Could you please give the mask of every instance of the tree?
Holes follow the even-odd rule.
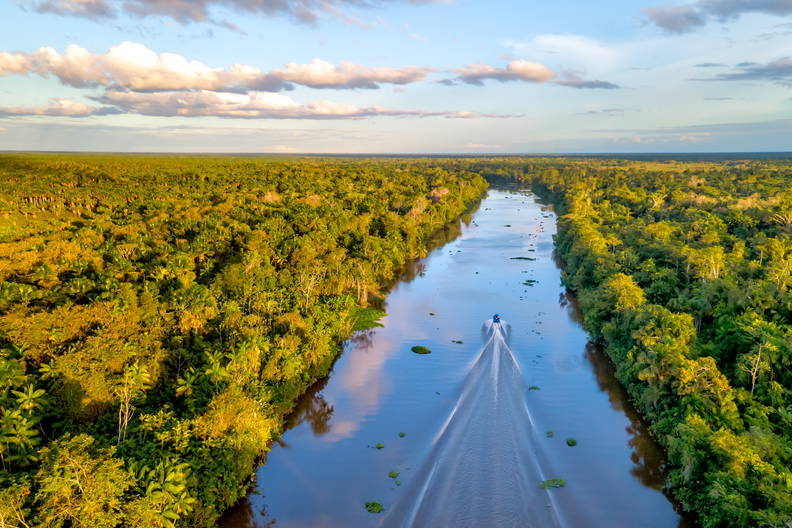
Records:
[[[114,528],[123,522],[123,495],[135,482],[134,476],[123,468],[123,461],[113,457],[115,449],[98,447],[93,437],[82,434],[74,437],[66,436],[42,450],[42,464],[35,478],[38,490],[35,497],[37,507],[37,526],[48,528]]]
[[[120,401],[118,413],[118,427],[117,444],[126,438],[127,430],[131,419],[135,410],[134,401],[146,391],[151,385],[151,378],[146,367],[136,363],[127,366],[124,371],[121,383],[116,390],[116,394]]]

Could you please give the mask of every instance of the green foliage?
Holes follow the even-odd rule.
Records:
[[[668,453],[668,485],[681,504],[707,527],[782,526],[792,517],[792,165],[783,161],[675,162],[542,158],[444,159],[284,159],[23,155],[0,155],[0,518],[5,524],[55,526],[209,526],[249,488],[254,467],[278,433],[297,397],[328,370],[351,332],[376,325],[381,313],[371,308],[402,273],[405,261],[427,254],[430,235],[476,203],[489,181],[522,180],[557,205],[556,251],[564,265],[563,282],[578,294],[586,328],[613,359],[618,377]]]
[[[565,480],[560,478],[552,478],[543,481],[539,484],[540,488],[544,489],[557,488],[563,487],[567,484]]]
[[[395,471],[391,471],[388,473],[388,477],[394,479],[396,479],[399,475],[400,473]]]
[[[411,347],[411,351],[417,354],[430,354],[432,351],[428,348],[424,346],[419,345]]]
[[[357,308],[351,313],[351,318],[354,322],[352,326],[352,331],[359,331],[384,326],[378,321],[386,315],[384,311],[372,308]]]
[[[41,451],[41,466],[35,478],[38,490],[35,497],[37,525],[45,527],[93,527],[108,528],[116,526],[122,521],[124,504],[122,498],[127,490],[135,484],[135,477],[123,467],[123,461],[114,457],[114,449],[97,447],[94,437],[82,434],[74,437],[66,435]]]
[[[668,486],[683,506],[706,527],[783,526],[792,516],[792,367],[792,299],[789,286],[792,275],[792,245],[787,214],[792,203],[792,166],[787,162],[761,161],[720,163],[634,162],[614,160],[534,160],[520,164],[501,162],[515,178],[531,181],[536,191],[555,203],[559,216],[556,249],[563,262],[563,282],[577,293],[586,328],[615,363],[616,374],[668,453]]]
[[[365,502],[365,507],[368,512],[373,513],[380,513],[383,509],[383,507],[381,503],[374,501],[369,501]]]
[[[567,438],[566,440],[566,444],[571,447],[573,447],[577,445],[577,440],[574,438]]]
[[[487,183],[452,160],[261,159],[243,158],[116,156],[2,155],[0,159],[0,494],[0,524],[55,526],[124,526],[147,527],[208,526],[250,489],[252,474],[298,398],[314,381],[326,374],[352,332],[375,327],[384,313],[370,305],[382,299],[409,260],[427,255],[433,234],[477,204]]]

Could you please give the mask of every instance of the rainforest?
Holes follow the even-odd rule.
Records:
[[[254,473],[283,435],[302,398],[325,380],[351,337],[375,334],[388,309],[387,296],[410,263],[435,249],[435,235],[477,208],[492,185],[521,191],[497,195],[492,208],[535,198],[545,205],[510,205],[515,218],[535,213],[540,231],[557,216],[554,249],[566,298],[574,298],[591,342],[602,350],[663,455],[662,488],[694,527],[785,527],[792,519],[792,164],[784,159],[646,159],[506,157],[476,158],[370,158],[155,156],[4,154],[0,156],[0,527],[155,527],[212,526],[256,485]],[[574,492],[574,479],[554,474],[541,482],[541,493]],[[360,497],[360,515],[379,516],[379,497]],[[506,248],[508,266],[529,266],[536,258]],[[468,436],[464,426],[453,422],[439,447]],[[515,365],[518,361],[504,341],[487,345]],[[425,355],[408,352],[409,361],[431,361],[444,351],[432,346]],[[530,298],[533,275],[511,288]],[[568,438],[564,449],[585,450],[586,438]],[[482,403],[470,394],[463,400],[472,410]],[[517,446],[532,443],[521,434],[511,438]],[[516,373],[504,383],[520,388]],[[455,279],[455,287],[463,291],[466,279]],[[456,337],[449,346],[468,346]],[[388,442],[371,450],[388,452]]]

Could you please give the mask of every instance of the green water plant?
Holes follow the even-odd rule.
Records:
[[[424,346],[418,345],[417,346],[413,346],[411,349],[413,353],[425,355],[426,354],[430,354],[432,351],[428,348]]]
[[[566,440],[566,444],[571,447],[573,447],[577,445],[577,442],[575,438],[567,438]]]
[[[367,501],[366,503],[365,501],[365,506],[366,510],[370,513],[380,513],[383,509],[383,507],[381,503],[376,501]]]
[[[543,489],[558,488],[562,487],[566,485],[566,480],[559,478],[553,478],[542,481],[539,486]]]

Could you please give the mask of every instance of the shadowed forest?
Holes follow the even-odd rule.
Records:
[[[407,261],[425,254],[432,234],[477,204],[490,181],[526,183],[556,206],[559,216],[556,250],[564,265],[563,283],[578,295],[586,329],[612,359],[618,377],[668,455],[667,488],[704,527],[785,526],[792,513],[792,161],[686,161],[538,158],[272,158],[22,155],[0,155],[0,526],[150,527],[209,526],[249,490],[255,466],[281,432],[298,396],[328,372],[352,332],[375,326],[382,312],[376,309]]]

